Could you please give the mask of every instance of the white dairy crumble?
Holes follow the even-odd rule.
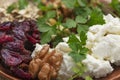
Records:
[[[72,68],[76,66],[72,58],[70,58],[72,57],[67,54],[71,51],[71,50],[66,42],[61,42],[55,47],[57,48],[55,48],[58,53],[62,53],[63,55],[63,61],[61,67],[60,71],[59,69],[58,79],[61,80],[67,80],[71,77],[73,77],[71,76],[75,74],[74,73],[72,69]]]
[[[112,66],[110,65],[109,61],[106,61],[94,58],[94,57],[88,54],[86,59],[84,61],[83,59],[83,64],[85,64],[87,68],[88,69],[84,75],[85,76],[89,75],[95,77],[96,78],[105,77],[107,74],[112,72],[113,70]]]
[[[93,56],[100,59],[110,61],[112,63],[116,63],[116,65],[120,65],[120,53],[119,55],[120,51],[120,22],[119,18],[115,18],[109,14],[106,16],[104,16],[104,17],[106,24],[102,25],[95,25],[91,27],[90,28],[87,34],[88,38],[86,47],[90,49],[92,53]]]
[[[87,38],[88,38],[86,42],[86,46],[89,50],[90,48],[90,52],[85,59],[81,62],[86,65],[87,69],[83,77],[87,75],[89,75],[93,77],[98,78],[103,77],[110,73],[114,70],[111,65],[110,63],[113,63],[117,65],[120,65],[120,22],[119,18],[115,18],[109,14],[106,16],[104,16],[105,24],[101,25],[94,25],[90,27],[88,32],[87,33]],[[71,56],[68,55],[71,50],[68,45],[67,42],[69,38],[68,37],[63,39],[64,41],[65,42],[61,42],[56,46],[55,50],[63,55],[63,61],[60,69],[58,75],[58,79],[63,80],[67,80],[75,73],[72,70],[72,68],[76,66],[76,65]],[[34,51],[33,52],[32,57],[34,57],[35,53],[36,53],[41,50],[42,46],[38,44],[36,44],[36,47]]]

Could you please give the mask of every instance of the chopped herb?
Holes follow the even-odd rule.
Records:
[[[52,28],[46,32],[42,33],[41,38],[41,44],[44,44],[50,42],[52,38],[52,35],[54,35],[56,31],[54,28]]]
[[[73,9],[75,5],[76,1],[77,0],[62,0],[63,4],[65,4],[67,8],[69,8]]]
[[[7,12],[10,13],[18,6],[14,3],[12,4],[9,6],[8,5]]]
[[[28,4],[28,0],[19,0],[18,2],[19,8],[20,10],[25,8]]]
[[[89,76],[88,76],[84,79],[87,80],[94,80]]]
[[[87,32],[89,28],[89,26],[87,25],[78,24],[77,31],[80,35],[81,31]]]
[[[112,0],[111,5],[110,3],[111,6],[119,17],[120,15],[120,1],[118,0]]]
[[[90,18],[88,22],[86,23],[90,26],[98,24],[104,24],[105,22],[103,18],[103,14],[101,10],[98,8],[94,8],[91,14],[90,13]]]
[[[78,17],[77,15],[75,21],[78,23],[86,23],[88,19],[82,16],[78,15]]]
[[[80,76],[85,72],[86,68],[84,64],[82,63],[82,59],[83,61],[86,57],[86,53],[87,54],[89,50],[85,47],[86,43],[87,37],[85,32],[81,31],[80,36],[76,36],[75,34],[71,34],[69,38],[68,43],[70,47],[72,50],[69,54],[71,56],[75,62],[76,63],[76,67],[73,68],[73,70],[76,74],[71,78],[71,80],[77,76]]]
[[[63,26],[65,26],[67,28],[75,28],[76,26],[76,22],[72,19],[67,19],[66,23],[63,24]]]

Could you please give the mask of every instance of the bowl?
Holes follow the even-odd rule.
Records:
[[[1,79],[0,80],[2,79],[2,80],[22,80],[11,75],[6,72],[6,69],[0,64],[0,77],[1,77]],[[2,78],[3,78],[3,79]]]
[[[92,79],[95,80],[120,80],[120,67],[114,66],[114,71],[106,76],[106,77],[101,78],[97,79]],[[0,75],[3,79],[4,77],[4,80],[22,80],[18,78],[11,75],[7,73],[5,68],[0,64]],[[81,79],[76,79],[79,80],[83,80]]]

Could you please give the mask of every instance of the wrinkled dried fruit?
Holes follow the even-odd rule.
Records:
[[[27,72],[26,72],[19,68],[14,67],[12,68],[11,69],[11,70],[16,76],[25,80],[30,80],[31,78],[31,74]]]
[[[34,44],[39,43],[40,41],[40,33],[37,28],[36,22],[32,20],[26,20],[22,22],[13,21],[15,22],[5,22],[1,24],[0,25],[0,53],[1,51],[0,55],[0,59],[2,60],[3,67],[4,65],[8,67],[9,67],[10,71],[13,72],[14,75],[18,77],[23,79],[28,80],[31,78],[31,74],[29,73],[27,73],[29,72],[23,69],[25,68],[20,67],[21,64],[25,64],[28,65],[32,58],[31,57],[31,51],[33,50]]]
[[[6,49],[2,49],[1,51],[1,55],[4,61],[7,66],[15,66],[19,65],[22,61],[22,60],[21,56],[17,53],[10,51]]]

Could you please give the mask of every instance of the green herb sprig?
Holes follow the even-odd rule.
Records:
[[[8,5],[7,12],[10,13],[13,11],[13,10],[18,8],[19,10],[24,9],[26,8],[24,7],[27,7],[29,3],[28,0],[18,0],[18,2],[14,3],[9,6]]]
[[[72,50],[69,54],[71,56],[75,62],[77,66],[78,67],[73,68],[73,71],[77,74],[73,75],[76,77],[76,76],[80,76],[84,73],[86,68],[85,69],[85,65],[82,64],[82,60],[84,60],[85,59],[88,52],[88,49],[85,47],[87,38],[86,33],[82,31],[78,37],[74,34],[71,34],[69,38],[68,43],[70,47]],[[71,78],[73,79],[74,77]]]

